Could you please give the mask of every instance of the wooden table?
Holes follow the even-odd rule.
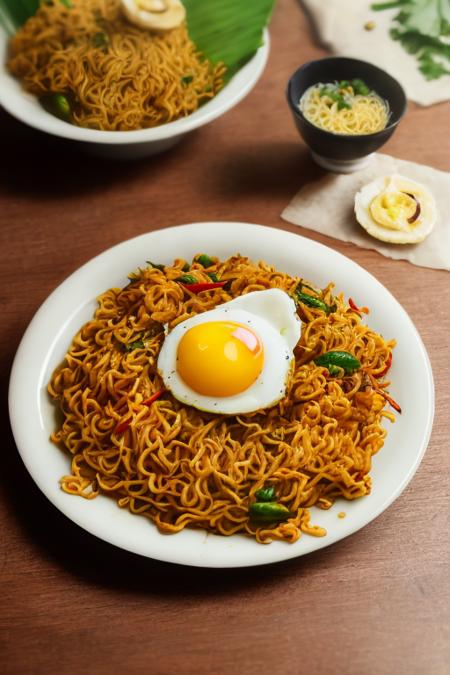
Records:
[[[235,220],[261,223],[314,238],[350,257],[379,278],[397,298],[414,320],[431,357],[437,398],[435,422],[430,444],[417,474],[401,497],[373,522],[349,538],[308,556],[265,567],[230,570],[186,568],[140,558],[97,540],[71,523],[45,499],[24,469],[8,426],[6,406],[2,407],[4,435],[1,450],[1,577],[0,670],[6,675],[148,673],[159,675],[291,674],[364,675],[446,675],[450,673],[449,499],[450,489],[449,390],[450,273],[416,267],[289,225],[279,218],[283,208],[304,181],[316,172],[295,130],[283,95],[288,76],[300,63],[325,53],[313,44],[305,18],[295,2],[280,0],[271,24],[271,55],[266,71],[255,89],[240,105],[166,154],[134,163],[109,163],[81,154],[77,148],[28,129],[2,113],[0,203],[2,386],[5,400],[10,366],[21,335],[42,301],[67,276],[94,255],[123,240],[154,229],[201,220]],[[384,151],[450,171],[449,103],[422,110],[413,106]]]

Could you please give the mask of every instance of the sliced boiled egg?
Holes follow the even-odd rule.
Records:
[[[123,12],[128,20],[132,23],[142,28],[159,32],[165,32],[173,29],[182,24],[186,16],[186,10],[180,0],[121,0]]]
[[[424,240],[431,232],[435,224],[437,216],[435,201],[430,191],[423,185],[400,175],[393,175],[380,177],[363,187],[355,196],[355,213],[357,221],[370,235],[380,240],[393,243],[405,244],[417,243]]]
[[[285,395],[288,379],[294,363],[293,350],[300,338],[301,326],[294,302],[287,293],[277,288],[249,293],[184,321],[167,334],[158,358],[158,370],[167,389],[181,402],[205,411],[226,414],[246,413],[274,405]]]

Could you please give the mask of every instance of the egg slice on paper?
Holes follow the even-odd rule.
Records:
[[[301,327],[294,302],[287,293],[278,289],[270,289],[246,294],[206,312],[194,316],[177,325],[166,337],[158,358],[158,370],[166,387],[179,401],[205,411],[226,414],[246,413],[275,405],[285,394],[287,382],[294,360],[293,350],[300,337]]]
[[[429,235],[435,224],[437,216],[435,201],[430,191],[422,185],[408,178],[396,174],[389,176],[383,176],[364,186],[355,196],[355,213],[357,221],[371,236],[383,241],[401,244],[408,244],[421,242]]]

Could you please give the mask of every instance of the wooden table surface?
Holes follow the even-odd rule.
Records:
[[[297,135],[283,96],[289,74],[305,60],[325,54],[313,43],[305,17],[294,0],[279,0],[271,26],[271,52],[267,69],[251,94],[234,109],[162,156],[131,163],[109,163],[83,154],[73,145],[38,134],[1,112],[0,242],[2,391],[4,396],[0,507],[1,528],[0,671],[6,674],[202,674],[287,675],[299,673],[337,675],[446,675],[450,674],[449,496],[450,492],[449,273],[412,266],[290,225],[281,220],[280,213],[303,182],[318,174]],[[21,336],[39,305],[60,282],[94,255],[123,240],[154,229],[203,220],[234,220],[260,223],[305,235],[340,251],[374,274],[397,298],[414,321],[428,350],[436,382],[436,415],[430,444],[418,471],[401,497],[374,521],[349,538],[310,555],[268,566],[230,570],[189,568],[144,559],[99,541],[70,522],[41,494],[23,466],[10,431],[6,409],[7,384],[11,363]],[[450,171],[450,102],[423,110],[413,106],[383,152]]]

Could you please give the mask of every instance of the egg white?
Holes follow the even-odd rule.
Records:
[[[426,187],[408,178],[398,175],[382,176],[364,186],[356,193],[354,208],[357,221],[370,235],[382,241],[399,244],[407,244],[418,243],[424,240],[433,229],[437,218],[437,212],[434,197]],[[421,211],[417,223],[411,225],[410,230],[394,230],[383,226],[376,222],[370,212],[370,205],[373,199],[386,189],[389,184],[395,185],[396,189],[414,194],[420,203]]]
[[[214,309],[194,316],[177,325],[166,337],[158,358],[158,371],[166,387],[179,401],[204,411],[225,414],[245,413],[273,406],[285,395],[287,381],[294,362],[293,350],[300,337],[301,323],[296,311],[295,302],[284,292],[277,288],[249,293],[219,306]],[[254,383],[245,391],[233,396],[215,397],[203,396],[193,390],[182,380],[177,371],[177,352],[179,343],[183,335],[193,326],[212,321],[234,322],[246,325],[256,333],[262,341],[264,350],[264,362],[262,371]]]

